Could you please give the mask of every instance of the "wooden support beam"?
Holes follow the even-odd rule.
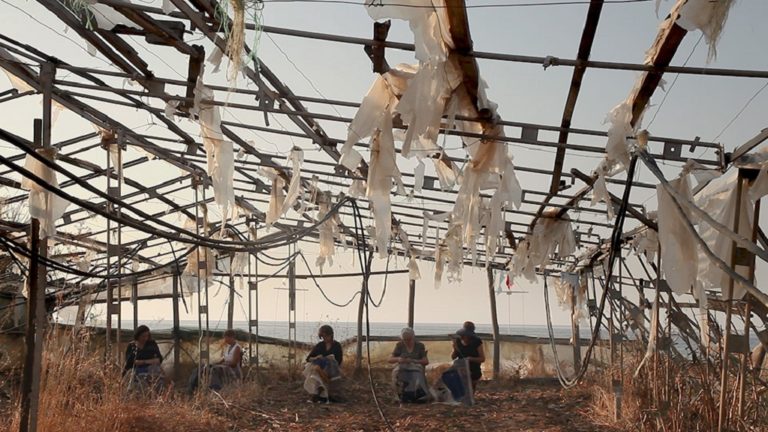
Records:
[[[493,362],[492,366],[493,374],[493,379],[498,380],[500,377],[500,339],[499,334],[500,332],[499,327],[494,283],[493,268],[489,266],[486,270],[488,286],[490,305],[492,330],[493,334]]]
[[[560,185],[560,181],[564,163],[566,150],[564,144],[567,143],[569,134],[567,129],[570,128],[575,108],[583,79],[587,68],[586,63],[589,59],[603,5],[603,0],[595,0],[590,2],[585,23],[580,42],[576,60],[576,65],[573,70],[570,87],[566,101],[563,113],[560,127],[564,129],[560,133],[558,137],[558,148],[556,153],[552,179],[550,187],[550,194],[554,195],[559,191]],[[544,205],[541,206],[543,211]]]

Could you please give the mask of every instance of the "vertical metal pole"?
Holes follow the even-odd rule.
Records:
[[[174,380],[180,380],[180,350],[181,346],[180,333],[179,304],[179,276],[176,271],[173,276],[172,290],[173,328],[172,333],[173,341]]]
[[[234,310],[235,294],[235,279],[232,270],[232,265],[234,261],[234,253],[230,258],[230,274],[228,279],[229,285],[228,309],[227,314],[227,329],[233,329]]]
[[[718,432],[722,432],[728,426],[726,404],[727,400],[728,372],[728,362],[730,345],[729,342],[730,330],[732,319],[733,296],[734,280],[729,278],[725,299],[726,316],[725,319],[725,331],[723,345],[720,395],[719,400]],[[736,207],[734,212],[733,231],[738,233],[741,214],[741,202],[743,187],[743,177],[740,169],[738,177],[736,192]],[[736,253],[737,245],[733,240],[730,261],[731,268],[735,268]]]
[[[47,317],[45,306],[45,299],[47,280],[47,269],[40,261],[40,257],[46,258],[47,254],[47,240],[40,237],[40,221],[36,219],[30,219],[30,248],[31,252],[28,282],[27,314],[25,346],[26,350],[25,356],[21,390],[21,410],[19,428],[19,432],[36,432],[39,403],[42,355]],[[51,148],[51,118],[52,88],[56,72],[54,64],[50,63],[42,63],[40,77],[43,96],[42,120],[36,119],[33,123],[35,147]],[[48,193],[49,206],[51,197]]]
[[[44,295],[39,288],[38,277],[39,273],[38,269],[39,259],[38,255],[40,246],[39,241],[39,221],[31,218],[30,233],[30,246],[31,254],[27,284],[28,295],[27,300],[26,332],[25,337],[25,354],[20,396],[21,394],[21,407],[19,432],[36,431],[37,416],[31,416],[31,406],[38,397],[38,393],[33,393],[33,386],[34,376],[40,373],[40,364],[36,362],[36,345],[41,342],[41,336],[36,328],[37,320],[37,308],[38,298]]]
[[[500,379],[500,347],[499,328],[495,293],[494,288],[494,281],[493,270],[489,265],[486,268],[491,313],[493,337],[493,347],[494,351],[493,356],[493,379]]]
[[[409,291],[408,314],[408,327],[414,328],[415,303],[415,294],[416,280],[409,280]]]
[[[248,312],[249,334],[249,364],[256,366],[256,378],[259,379],[258,368],[259,370],[259,319],[258,296],[258,258],[254,263],[252,272],[252,262],[253,258],[249,252],[248,261]],[[255,242],[258,236],[257,227],[257,222],[254,218],[249,220],[251,226],[249,232],[250,240]],[[254,273],[256,274],[256,280],[251,280]],[[254,256],[259,252],[253,251]],[[255,330],[255,345],[254,342],[254,328]]]
[[[617,316],[617,343],[619,362],[619,367],[617,371],[618,378],[613,381],[614,405],[614,418],[617,422],[622,416],[623,387],[624,369],[623,343],[624,333],[623,319],[624,315],[623,306],[623,269],[626,264],[621,250],[618,258],[620,262],[619,269],[619,274]]]
[[[122,280],[121,276],[122,270],[122,236],[121,223],[118,221],[116,224],[117,248],[116,266],[117,286],[117,323],[116,344],[117,348],[116,352],[117,364],[122,366],[123,359],[121,353],[120,347],[121,341],[122,319],[122,312],[121,314],[123,296],[122,295]],[[115,194],[118,197],[122,197],[122,185],[123,181],[122,164],[122,154],[121,147],[123,144],[123,139],[124,135],[122,130],[118,130],[117,135],[117,142],[115,143],[117,150],[117,166],[113,167],[113,171],[117,170],[117,184]],[[122,211],[120,206],[115,206],[117,218],[121,217]]]
[[[114,307],[114,282],[109,278],[105,280],[107,288],[106,297],[106,322],[105,345],[105,361],[109,361],[110,357],[113,353],[112,346],[112,322]],[[112,233],[111,218],[106,218],[106,274],[109,276],[111,272],[112,256]],[[111,180],[111,159],[108,148],[105,148],[106,154],[106,174],[107,190],[108,196],[112,196],[110,192],[112,191]],[[107,202],[106,210],[110,215],[114,210],[112,202]]]
[[[291,374],[293,373],[296,360],[296,324],[296,290],[295,267],[295,257],[290,259],[288,269],[288,292],[289,296],[288,303],[289,333],[288,337],[289,343],[288,361],[289,365],[289,370]],[[291,246],[288,246],[289,256],[294,253]]]
[[[134,278],[131,288],[131,297],[133,305],[132,322],[133,320],[133,330],[135,331],[138,325],[138,304],[139,306],[138,297],[138,282],[137,278]]]

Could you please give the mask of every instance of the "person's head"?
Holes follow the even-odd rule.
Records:
[[[463,327],[456,332],[456,334],[462,342],[466,345],[467,345],[471,342],[473,337],[475,337],[474,329],[474,325],[472,323],[472,328],[471,330],[466,327],[467,326]]]
[[[139,342],[137,343],[143,344],[150,340],[151,336],[149,327],[145,325],[139,325],[134,332],[134,341]]]
[[[463,324],[462,328],[474,333],[476,329],[475,324],[471,321],[465,321]]]
[[[332,327],[328,325],[322,325],[318,330],[318,338],[326,342],[330,342],[333,341],[334,337],[334,332]]]
[[[415,333],[413,329],[408,327],[401,329],[401,335],[400,333],[401,340],[408,343],[412,342],[415,338]]]
[[[224,332],[223,336],[226,344],[231,345],[235,343],[236,341],[235,336],[235,332],[233,329],[229,329]]]

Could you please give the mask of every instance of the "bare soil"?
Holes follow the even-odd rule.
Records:
[[[561,432],[613,431],[613,429],[592,422],[590,418],[590,393],[587,389],[564,390],[555,382],[516,381],[512,382],[481,382],[477,393],[475,406],[469,407],[440,404],[402,405],[393,399],[391,390],[385,384],[377,385],[382,410],[395,431],[512,431]],[[335,404],[312,404],[299,385],[272,387],[245,406],[230,404],[226,414],[231,422],[230,427],[235,430],[248,431],[360,431],[371,432],[388,430],[375,405],[366,380],[347,382],[347,392],[351,397],[347,402]]]

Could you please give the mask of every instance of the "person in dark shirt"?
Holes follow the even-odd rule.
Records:
[[[307,364],[304,371],[305,379],[304,388],[311,394],[313,402],[341,402],[339,383],[341,377],[340,366],[343,361],[343,352],[341,344],[334,340],[334,332],[332,326],[324,325],[318,329],[318,336],[321,340],[311,351],[306,358]]]
[[[149,389],[158,390],[163,387],[164,383],[162,370],[160,366],[162,362],[162,356],[159,347],[155,341],[151,339],[150,329],[146,325],[141,325],[134,331],[134,340],[127,347],[125,355],[125,365],[123,373],[125,375],[131,372],[129,389],[136,390],[145,390]]]
[[[126,360],[124,370],[124,374],[132,370],[137,373],[148,373],[152,366],[159,366],[162,361],[162,355],[156,342],[151,339],[150,329],[145,325],[141,325],[134,331],[134,339],[127,347],[125,356]]]
[[[456,334],[458,338],[454,339],[453,346],[453,351],[451,355],[451,359],[464,358],[469,362],[470,374],[472,381],[473,392],[482,375],[481,365],[485,360],[485,356],[482,341],[474,332],[475,328],[474,323],[467,321],[464,325]]]
[[[306,359],[307,362],[321,361],[326,357],[330,355],[334,356],[339,366],[341,366],[343,359],[343,351],[340,343],[334,340],[334,332],[332,327],[328,325],[322,325],[318,331],[318,336],[321,340],[312,350],[309,354]]]

